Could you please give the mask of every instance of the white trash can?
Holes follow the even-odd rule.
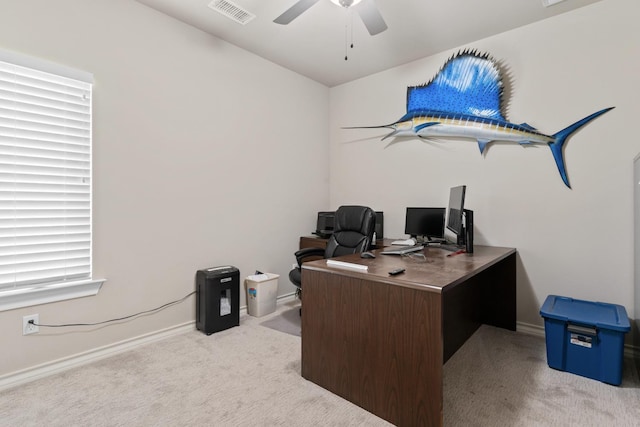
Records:
[[[276,310],[276,304],[278,288],[278,282],[279,274],[263,273],[249,276],[245,280],[245,285],[247,293],[247,310],[249,315],[256,317],[260,317],[272,313]]]

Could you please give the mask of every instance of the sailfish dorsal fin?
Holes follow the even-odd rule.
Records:
[[[428,83],[424,85],[407,87],[407,113],[419,111],[438,111],[457,114],[465,114],[501,120],[505,120],[501,109],[503,86],[500,71],[496,62],[486,54],[480,54],[475,51],[462,51],[448,60],[436,76]]]

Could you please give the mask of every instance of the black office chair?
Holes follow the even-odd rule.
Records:
[[[298,264],[296,268],[290,271],[289,276],[290,281],[298,288],[296,292],[297,296],[301,295],[302,288],[301,277],[301,267],[303,262],[308,260],[309,257],[323,257],[326,259],[344,255],[363,252],[369,249],[373,242],[373,236],[375,229],[375,224],[376,216],[375,211],[368,207],[362,206],[341,206],[335,213],[333,234],[329,238],[326,248],[305,248],[296,252],[295,256]]]

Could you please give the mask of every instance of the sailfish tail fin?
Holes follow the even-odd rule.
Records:
[[[571,135],[590,122],[605,113],[616,107],[609,107],[596,112],[576,122],[553,135],[554,141],[548,144],[554,157],[557,167],[563,181],[567,187],[571,188],[566,172],[564,160],[563,150],[565,142],[569,139]]]

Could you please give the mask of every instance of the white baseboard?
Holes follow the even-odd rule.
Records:
[[[543,327],[522,322],[516,322],[516,328],[517,332],[519,332],[530,335],[537,336],[544,338],[545,336],[545,331]]]
[[[0,376],[0,391],[14,387],[96,361],[122,353],[140,346],[194,330],[195,320],[161,330],[142,335],[66,357]],[[277,303],[284,303],[295,299],[295,292],[277,297]],[[247,306],[242,306],[239,310],[240,315],[247,314]]]
[[[521,322],[516,322],[516,328],[517,332],[525,333],[526,334],[540,337],[545,338],[545,331],[544,327]],[[624,344],[624,358],[633,358],[635,354],[640,354],[640,348],[634,346],[630,344]]]
[[[194,330],[196,321],[190,321],[185,323],[125,340],[81,353],[45,363],[19,371],[0,376],[0,391],[14,387],[96,361],[125,352],[140,346]],[[517,332],[545,338],[545,332],[543,327],[517,321]],[[289,302],[296,299],[295,293],[280,296],[276,299],[278,304]],[[634,350],[640,351],[630,345],[625,345],[625,357],[633,357]],[[242,306],[239,311],[241,315],[247,314],[247,306]]]
[[[118,354],[143,345],[157,341],[179,334],[194,330],[195,328],[195,321],[191,321],[185,323],[111,344],[93,349],[77,354],[4,375],[0,377],[0,391],[36,380],[96,361]]]

